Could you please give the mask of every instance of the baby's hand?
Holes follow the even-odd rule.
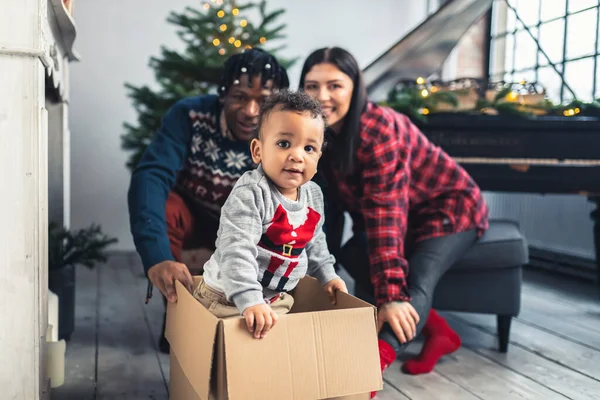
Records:
[[[267,303],[248,307],[243,313],[249,332],[253,332],[255,338],[264,338],[268,332],[276,323],[278,319],[277,315]]]
[[[337,278],[330,281],[326,284],[324,286],[324,290],[328,293],[330,300],[332,304],[336,304],[336,298],[335,293],[336,291],[340,291],[345,293],[349,293],[348,292],[345,282],[341,279]]]

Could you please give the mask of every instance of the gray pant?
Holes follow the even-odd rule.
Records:
[[[434,290],[439,280],[448,269],[459,260],[476,241],[476,230],[464,232],[425,240],[415,244],[406,250],[409,269],[407,281],[408,291],[412,299],[410,303],[415,309],[420,317],[420,321],[417,326],[417,335],[420,334],[425,323],[432,305]],[[367,250],[367,240],[365,232],[354,235],[343,247],[338,257],[340,263],[356,282],[356,296],[375,305],[374,290],[370,278],[370,271]],[[401,344],[390,327],[386,322],[380,333],[380,338],[391,344],[397,354],[403,352],[410,343]]]

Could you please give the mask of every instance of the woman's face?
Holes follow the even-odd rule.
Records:
[[[320,102],[328,124],[336,133],[339,133],[343,124],[343,120],[348,112],[350,106],[354,85],[352,79],[347,75],[338,69],[335,65],[329,63],[315,64],[306,75],[303,89],[308,94]]]

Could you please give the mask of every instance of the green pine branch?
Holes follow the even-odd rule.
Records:
[[[129,153],[126,165],[129,170],[133,170],[139,161],[155,133],[159,128],[163,116],[174,103],[184,97],[216,92],[225,59],[232,54],[243,51],[246,46],[263,48],[277,55],[285,46],[273,46],[273,42],[278,45],[287,36],[283,33],[287,25],[278,23],[278,19],[285,13],[285,9],[267,10],[267,1],[238,3],[234,0],[225,0],[221,6],[208,2],[209,8],[205,9],[203,4],[199,8],[188,7],[180,12],[171,12],[167,17],[167,22],[175,27],[176,33],[185,45],[183,51],[160,47],[158,56],[151,57],[148,65],[153,70],[158,89],[153,89],[146,85],[138,86],[126,83],[126,92],[137,114],[137,122],[124,122],[121,138],[121,148]],[[298,58],[289,59],[278,57],[282,65],[288,68],[297,62]],[[247,11],[258,10],[259,17],[254,22],[248,18]],[[236,9],[240,12],[234,16],[232,9]],[[221,25],[225,25],[226,29],[221,30]],[[223,14],[219,16],[221,9]]]
[[[104,263],[108,260],[105,251],[106,247],[117,242],[117,238],[112,238],[103,233],[100,225],[93,224],[87,228],[82,229],[72,232],[54,223],[49,224],[48,241],[48,262],[49,270],[56,270],[71,265],[83,265],[89,268],[93,268],[98,263]]]
[[[591,102],[586,102],[576,99],[568,103],[555,105],[547,98],[536,104],[521,104],[507,99],[513,89],[512,85],[506,85],[499,90],[491,101],[482,98],[478,99],[475,108],[468,110],[455,111],[458,113],[477,113],[493,111],[500,115],[507,115],[528,118],[536,118],[539,114],[543,115],[574,116],[587,116],[600,117],[600,99],[596,99]],[[426,96],[422,96],[422,87],[408,86],[399,90],[393,89],[389,91],[387,100],[380,103],[391,107],[397,111],[405,114],[412,119],[422,122],[426,122],[427,118],[423,111],[427,108],[427,114],[434,114],[438,111],[440,103],[445,103],[454,106],[458,106],[458,97],[464,92],[460,90],[449,92],[431,92]]]

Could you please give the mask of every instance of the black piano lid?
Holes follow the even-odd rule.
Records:
[[[593,116],[577,116],[567,117],[555,115],[549,115],[533,116],[525,118],[520,116],[506,115],[489,115],[477,113],[463,113],[439,112],[428,116],[426,122],[415,120],[414,123],[420,128],[426,130],[434,130],[438,128],[457,129],[472,131],[476,126],[476,129],[484,129],[490,131],[505,131],[513,129],[528,130],[533,130],[541,136],[550,131],[557,131],[564,132],[570,130],[577,130],[582,132],[593,133],[597,135],[600,133],[600,118]]]
[[[427,77],[438,71],[451,52],[468,29],[488,12],[494,0],[450,0],[416,28],[389,49],[363,70],[368,93],[371,100],[378,101],[385,99],[389,90],[401,79],[415,79],[420,76]]]
[[[497,116],[474,113],[437,113],[429,115],[425,124],[419,121],[414,121],[432,142],[440,146],[453,157],[463,159],[463,165],[483,190],[538,193],[600,193],[600,167],[596,163],[600,156],[600,121],[597,117],[581,116],[541,116],[530,118],[506,115]],[[428,78],[440,70],[444,62],[470,27],[490,10],[493,0],[451,0],[364,69],[364,75],[370,100],[383,101],[392,87],[402,79]],[[478,163],[481,158],[491,160],[524,160],[541,161],[545,159],[556,160],[592,160],[593,166],[585,167],[566,165],[540,165],[535,163],[525,172],[513,169],[509,164]]]

